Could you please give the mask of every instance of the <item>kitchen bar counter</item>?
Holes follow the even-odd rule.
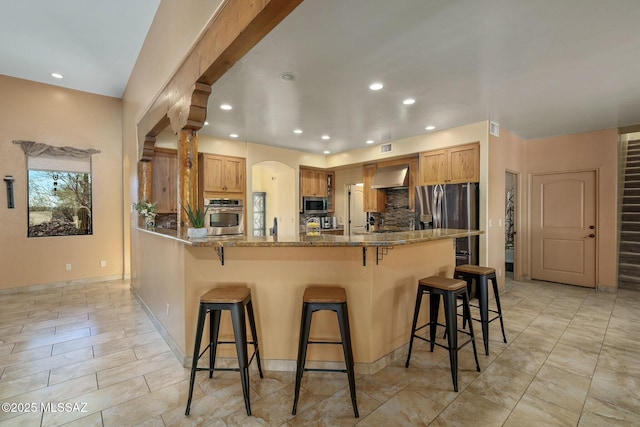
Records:
[[[420,278],[433,275],[452,276],[455,265],[455,238],[483,233],[479,231],[455,230],[429,230],[366,234],[354,236],[326,235],[311,238],[304,236],[207,238],[193,241],[178,236],[175,230],[162,229],[153,231],[139,229],[131,235],[143,249],[134,260],[136,276],[132,277],[132,286],[185,366],[190,363],[195,335],[199,298],[211,288],[223,286],[247,286],[251,289],[264,368],[271,370],[295,370],[302,298],[305,288],[310,285],[343,286],[347,293],[356,372],[375,372],[405,354],[410,333],[417,283]],[[314,317],[311,335],[320,340],[335,340],[338,334],[335,316],[332,312],[319,312]],[[335,367],[344,362],[340,346],[310,346],[308,358],[323,366]],[[235,351],[232,346],[222,346],[220,355],[235,364]],[[232,339],[233,335],[228,317],[223,319],[222,339]],[[425,320],[429,310],[423,310]]]
[[[482,234],[482,231],[474,230],[444,229],[388,232],[374,232],[349,236],[341,235],[325,234],[315,237],[310,237],[301,233],[296,235],[272,237],[234,236],[210,237],[199,239],[191,239],[185,236],[179,236],[177,230],[165,229],[160,229],[153,231],[166,236],[174,238],[186,244],[196,247],[321,247],[374,247],[397,246],[446,239],[465,237]]]

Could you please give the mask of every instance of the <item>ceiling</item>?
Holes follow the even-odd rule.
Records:
[[[149,28],[161,0],[63,0],[59,1],[45,0],[0,0],[0,74],[113,97],[121,98]],[[64,78],[58,79],[52,77],[50,73],[60,73]]]
[[[367,139],[377,144],[430,132],[424,128],[431,124],[436,131],[485,120],[493,121],[527,139],[531,139],[640,123],[640,41],[636,27],[640,4],[637,0],[535,0],[306,0],[215,84],[209,101],[208,124],[200,131],[204,134],[230,139],[232,132],[240,140],[318,153],[337,153],[367,146]],[[67,0],[55,3],[45,0],[3,1],[0,37],[17,41],[0,46],[0,73],[112,96],[121,95],[159,1],[112,0],[108,1]],[[48,74],[59,69],[73,77],[62,82],[49,79]],[[385,84],[381,90],[371,91],[368,86],[375,81]],[[282,73],[291,73],[296,80],[282,80]],[[411,106],[402,104],[407,97],[416,100]],[[220,110],[221,103],[232,105],[232,110]]]

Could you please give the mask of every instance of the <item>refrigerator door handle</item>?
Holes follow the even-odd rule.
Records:
[[[442,209],[443,195],[443,190],[441,185],[436,185],[433,189],[433,201],[434,205],[433,214],[433,229],[442,228],[443,213]]]

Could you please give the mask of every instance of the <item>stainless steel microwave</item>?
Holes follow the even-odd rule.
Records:
[[[303,212],[306,214],[324,214],[328,213],[328,199],[325,197],[303,197]]]

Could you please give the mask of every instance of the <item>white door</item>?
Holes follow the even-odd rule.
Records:
[[[350,185],[349,194],[349,234],[365,233],[366,215],[363,206],[363,194],[364,187],[360,185]]]
[[[532,179],[531,226],[532,279],[550,281],[595,288],[596,254],[596,171],[586,171],[554,174],[534,175]]]

